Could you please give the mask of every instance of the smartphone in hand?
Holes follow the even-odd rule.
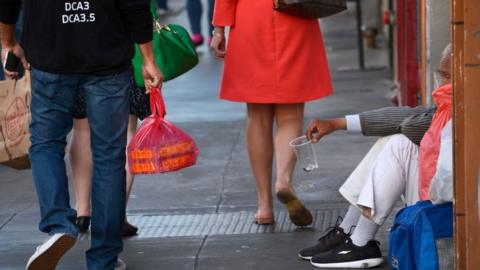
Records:
[[[4,64],[4,69],[11,72],[17,72],[19,77],[21,77],[23,76],[25,71],[20,59],[14,54],[10,52],[7,52],[7,53]]]

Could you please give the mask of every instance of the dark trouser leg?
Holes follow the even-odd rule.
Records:
[[[192,33],[195,34],[201,34],[201,19],[203,10],[202,9],[202,5],[200,0],[187,0],[187,11],[191,27]]]
[[[85,91],[87,113],[91,131],[91,143],[94,165],[92,187],[92,210],[91,247],[87,252],[87,265],[89,270],[113,270],[119,253],[122,251],[123,245],[121,231],[125,216],[125,180],[126,176],[125,167],[126,159],[125,154],[129,108],[130,71],[117,75],[102,77],[86,76],[80,87]]]
[[[209,5],[208,18],[209,32],[210,37],[212,32],[214,28],[212,23],[213,21],[213,14],[214,10],[215,0],[208,0]]]
[[[32,172],[36,187],[41,213],[41,220],[38,228],[43,232],[51,234],[58,233],[66,233],[76,237],[78,231],[75,225],[76,211],[71,208],[69,202],[68,180],[64,161],[66,142],[66,137],[72,127],[72,112],[77,86],[77,76],[62,75],[32,70],[32,95],[31,110],[32,118],[30,126],[31,137],[30,158],[32,166]]]

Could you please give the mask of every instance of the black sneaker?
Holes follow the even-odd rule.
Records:
[[[349,238],[348,240],[338,245],[330,251],[313,256],[311,260],[312,265],[319,268],[359,268],[361,269],[374,267],[383,263],[383,258],[377,241],[371,240],[364,247],[355,246]]]
[[[313,246],[306,248],[302,250],[298,254],[300,258],[305,260],[309,260],[315,255],[323,253],[328,251],[332,249],[339,244],[345,242],[349,237],[339,225],[341,222],[341,218],[338,218],[335,226],[328,228],[326,234],[319,239],[317,244]]]

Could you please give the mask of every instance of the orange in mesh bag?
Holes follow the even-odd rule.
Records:
[[[150,102],[152,114],[145,119],[127,147],[129,169],[132,174],[150,174],[176,171],[190,166],[195,165],[199,152],[197,145],[191,137],[180,129],[164,118],[166,113],[163,99],[160,88],[153,88],[150,94]]]

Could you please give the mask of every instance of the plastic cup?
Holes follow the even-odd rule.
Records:
[[[313,170],[318,168],[318,162],[317,155],[315,151],[314,146],[312,142],[308,140],[306,136],[296,138],[289,143],[290,147],[292,147],[297,157],[298,162],[302,167],[304,171],[309,172]]]

